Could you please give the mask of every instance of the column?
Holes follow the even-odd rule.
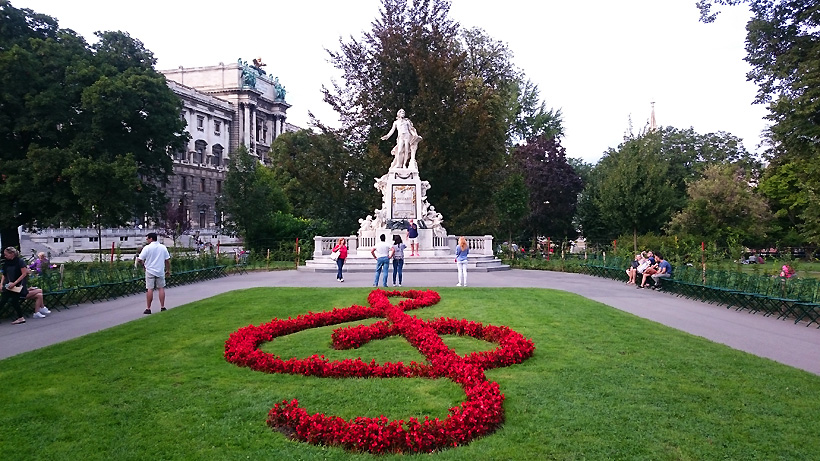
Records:
[[[249,113],[250,109],[247,103],[243,105],[243,141],[245,145],[249,150],[250,146],[250,132],[249,127],[250,117]]]

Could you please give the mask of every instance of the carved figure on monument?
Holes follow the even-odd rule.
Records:
[[[368,231],[373,230],[373,222],[372,217],[368,215],[367,217],[363,219],[359,219],[358,222],[360,223],[360,227],[361,231]]]
[[[387,135],[381,137],[382,140],[387,140],[394,132],[397,132],[397,143],[390,153],[395,157],[390,168],[408,168],[417,169],[417,164],[415,158],[416,151],[419,143],[422,139],[418,134],[410,119],[406,118],[404,109],[400,109],[397,113],[397,117]]]
[[[385,227],[386,223],[386,211],[379,209],[374,209],[373,229],[381,229]]]
[[[421,199],[422,201],[426,201],[426,193],[431,187],[430,183],[428,181],[424,180],[425,181],[421,181]]]
[[[374,178],[375,180],[374,186],[379,192],[384,193],[385,189],[387,185],[387,174],[386,174],[379,178]]]

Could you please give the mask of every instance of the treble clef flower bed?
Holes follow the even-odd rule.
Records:
[[[354,305],[347,308],[335,308],[330,311],[300,315],[295,318],[279,319],[257,326],[244,327],[231,334],[225,345],[225,359],[231,363],[267,373],[283,373],[332,378],[386,378],[401,377],[446,378],[461,385],[467,397],[458,407],[450,408],[448,416],[443,419],[426,417],[422,420],[415,418],[391,420],[385,417],[357,417],[350,420],[318,413],[310,416],[295,399],[277,404],[268,413],[267,424],[299,440],[315,444],[340,446],[353,451],[364,451],[376,454],[426,452],[462,445],[496,430],[504,420],[503,396],[497,383],[488,381],[483,370],[520,363],[533,355],[533,342],[509,328],[447,318],[423,320],[404,312],[434,305],[442,299],[436,291],[385,291],[376,289],[368,295],[368,307]],[[401,335],[427,359],[427,363],[366,363],[360,359],[333,361],[317,355],[302,359],[286,359],[260,351],[259,346],[276,338],[308,329],[362,320],[370,318],[385,318],[375,323],[336,329],[332,335],[332,346],[337,349],[355,349],[370,341]],[[441,334],[467,336],[499,344],[495,349],[461,356],[447,346],[441,338]],[[406,297],[395,306],[390,302],[389,297]]]

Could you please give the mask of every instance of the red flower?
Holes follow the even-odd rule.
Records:
[[[503,396],[497,383],[488,381],[483,373],[485,369],[521,363],[532,355],[534,348],[533,342],[511,329],[462,320],[440,318],[427,321],[408,315],[405,311],[431,306],[441,301],[439,294],[433,291],[385,291],[376,289],[367,297],[370,307],[356,306],[317,313],[310,313],[285,320],[275,319],[263,325],[244,327],[231,334],[225,345],[225,359],[234,364],[269,373],[285,373],[337,378],[360,377],[409,377],[448,378],[461,385],[467,398],[457,407],[451,408],[447,418],[395,420],[359,417],[349,420],[322,414],[308,415],[295,399],[277,404],[269,412],[267,424],[296,439],[316,444],[337,445],[350,450],[374,453],[397,453],[428,452],[468,443],[475,438],[491,433],[504,421]],[[365,363],[361,359],[334,361],[315,355],[302,359],[284,359],[258,350],[260,345],[275,338],[310,328],[340,324],[369,318],[387,318],[372,324],[335,329],[332,335],[332,346],[337,349],[358,348],[370,341],[398,335],[402,335],[427,358],[428,363]],[[458,355],[441,340],[440,334],[468,336],[499,344],[494,350],[473,353],[463,357]],[[389,297],[406,297],[397,305],[390,304]]]

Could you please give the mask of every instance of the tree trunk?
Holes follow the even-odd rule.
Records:
[[[11,247],[20,248],[20,238],[17,226],[13,227],[7,227],[3,226],[0,230],[0,245],[4,248]]]
[[[636,254],[638,250],[637,243],[637,230],[634,226],[633,228],[633,243],[634,251]]]

